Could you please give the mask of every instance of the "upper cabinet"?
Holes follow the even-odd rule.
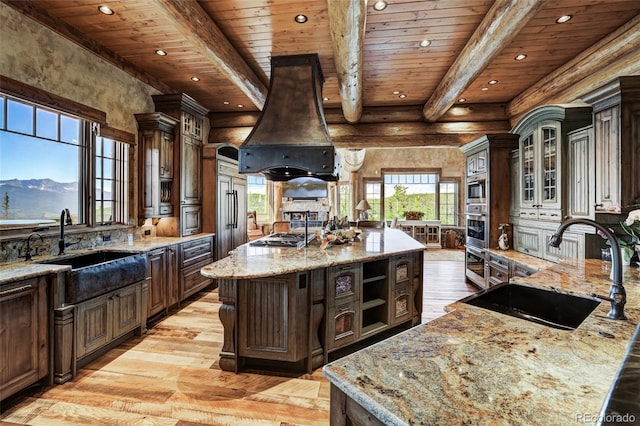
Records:
[[[179,172],[174,177],[174,186],[179,192],[175,194],[173,199],[177,205],[176,210],[177,221],[158,227],[158,235],[169,236],[186,236],[202,232],[202,193],[203,189],[202,172],[202,154],[203,146],[208,136],[208,121],[206,117],[208,111],[189,96],[184,94],[154,95],[153,100],[157,111],[164,113],[179,121],[176,133],[176,146],[174,150],[174,163],[179,165]]]
[[[533,110],[529,113],[512,129],[512,133],[519,134],[518,193],[516,198],[520,201],[519,217],[526,219],[560,221],[566,213],[566,188],[567,182],[564,178],[567,150],[568,135],[575,130],[591,125],[591,108],[586,106],[548,105]]]
[[[532,110],[512,129],[512,133],[519,135],[519,151],[511,155],[512,164],[518,168],[514,173],[518,180],[512,187],[514,194],[513,199],[518,201],[519,206],[512,205],[511,211],[513,226],[513,245],[515,249],[528,254],[556,261],[561,257],[570,258],[584,258],[585,237],[582,229],[571,228],[577,232],[566,234],[565,243],[558,249],[548,247],[547,241],[564,217],[573,214],[577,216],[589,216],[589,190],[578,199],[570,194],[589,187],[589,164],[591,160],[589,148],[591,141],[592,108],[583,104],[577,105],[547,105]]]
[[[604,211],[613,206],[620,206],[623,211],[632,210],[640,203],[640,142],[640,83],[640,76],[618,77],[608,85],[583,97],[583,101],[593,105],[593,116],[595,147],[595,184],[594,205],[596,212]]]
[[[165,114],[159,113],[135,114],[138,123],[139,165],[140,174],[139,185],[139,214],[141,218],[152,218],[171,217],[174,213],[173,205],[174,187],[174,137],[178,122]]]

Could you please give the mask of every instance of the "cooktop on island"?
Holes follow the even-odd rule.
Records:
[[[315,238],[315,234],[308,235],[305,242],[305,234],[289,233],[274,233],[250,242],[250,245],[255,246],[263,246],[286,247],[303,247]]]

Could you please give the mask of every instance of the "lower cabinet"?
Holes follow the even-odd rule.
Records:
[[[0,401],[48,376],[49,372],[49,314],[47,294],[47,285],[48,281],[46,277],[37,277],[0,286],[0,349]]]
[[[180,244],[180,268],[178,292],[178,299],[181,301],[197,292],[212,283],[212,280],[203,276],[200,272],[201,268],[212,262],[213,262],[213,237],[206,237]]]
[[[203,276],[200,272],[201,268],[213,261],[213,237],[205,237],[152,250],[147,254],[148,266],[149,287],[148,304],[146,314],[148,319],[166,310],[211,284],[212,280]]]
[[[487,253],[485,265],[487,269],[486,275],[487,279],[487,288],[504,282],[508,282],[510,278],[510,264],[509,260],[491,253]]]
[[[76,305],[76,359],[80,360],[84,357],[108,345],[115,340],[131,331],[141,327],[144,319],[144,310],[142,304],[142,281],[88,300]]]
[[[242,357],[291,362],[301,361],[308,356],[308,324],[309,314],[308,293],[309,289],[307,272],[299,272],[271,278],[259,278],[239,281],[238,294],[242,305],[239,310],[238,327],[238,354]]]

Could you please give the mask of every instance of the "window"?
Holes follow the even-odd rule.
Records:
[[[113,222],[126,223],[128,212],[129,156],[128,145],[111,139],[97,137],[98,125],[70,114],[0,93],[0,183],[2,187],[2,220],[17,227],[38,224],[55,224],[59,220],[62,209],[69,209],[73,223],[89,225]],[[95,199],[91,200],[88,194],[95,194]]]
[[[457,226],[457,219],[458,213],[457,209],[458,191],[458,186],[457,182],[452,182],[440,181],[439,186],[439,217],[442,225],[448,225]]]
[[[438,220],[438,195],[437,191],[438,173],[425,173],[417,174],[384,174],[384,207],[385,219],[392,219],[396,217],[403,220],[405,212],[414,211],[424,213],[423,220]]]
[[[381,220],[381,207],[382,209],[381,200],[381,188],[382,186],[380,181],[364,181],[365,191],[365,198],[368,202],[371,208],[368,212],[368,220]]]
[[[271,195],[271,185],[264,176],[258,175],[247,175],[248,211],[256,211],[257,221],[260,222],[267,222],[271,221],[270,207]]]
[[[103,137],[98,137],[96,141],[95,170],[96,175],[95,184],[95,215],[94,224],[106,224],[114,222],[126,224],[128,208],[128,190],[127,183],[129,179],[129,166],[128,162],[129,154],[129,145]]]
[[[369,217],[374,220],[392,220],[395,216],[402,221],[406,212],[413,211],[423,213],[422,220],[440,220],[442,224],[456,226],[458,225],[458,182],[441,180],[438,172],[416,173],[417,172],[387,173],[383,172],[383,181],[370,181],[364,180],[365,197],[373,209],[369,211]]]
[[[350,196],[351,188],[348,182],[338,183],[337,188],[337,194],[338,216],[341,218],[350,216]]]

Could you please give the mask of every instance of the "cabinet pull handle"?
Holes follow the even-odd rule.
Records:
[[[6,296],[12,294],[21,292],[32,288],[31,284],[23,286],[14,288],[0,292],[0,297],[2,296]]]

